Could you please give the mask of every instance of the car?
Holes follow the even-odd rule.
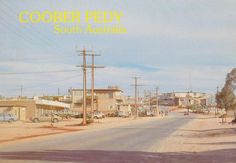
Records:
[[[154,113],[150,111],[147,111],[146,113],[146,117],[147,116],[153,117],[154,115]]]
[[[105,118],[105,117],[104,113],[100,112],[94,112],[94,116],[93,114],[94,119],[100,119]]]
[[[72,118],[83,118],[83,113],[78,113],[73,115],[72,114]]]
[[[119,111],[118,113],[118,117],[126,118],[129,117],[129,114],[123,111]]]
[[[16,116],[12,114],[7,113],[4,113],[0,114],[0,121],[3,122],[7,122],[12,123],[10,122],[17,121],[18,120]]]
[[[236,118],[234,118],[231,122],[231,124],[236,124]]]
[[[103,118],[105,118],[105,114],[102,112],[99,113],[101,114]]]
[[[58,112],[54,114],[62,118],[63,119],[71,119],[74,115],[72,113],[66,112]]]
[[[110,113],[108,113],[107,116],[110,117],[118,117],[118,111]]]
[[[185,111],[184,114],[185,115],[189,115],[189,112]]]
[[[34,117],[31,117],[31,121],[35,123],[42,122],[50,122],[55,123],[59,122],[62,118],[54,114],[47,114],[43,115]]]
[[[83,113],[78,113],[74,115],[73,114],[72,118],[83,118]],[[91,113],[87,113],[86,116],[87,114],[86,118],[89,119],[91,118]]]

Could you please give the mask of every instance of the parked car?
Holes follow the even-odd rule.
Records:
[[[129,115],[128,113],[123,111],[119,111],[118,113],[118,117],[126,118],[130,116]]]
[[[54,114],[62,118],[63,119],[70,119],[75,115],[69,112],[58,112]]]
[[[189,113],[190,112],[186,111],[185,110],[184,115],[189,115]]]
[[[118,111],[110,113],[109,113],[105,116],[110,117],[118,117]]]
[[[93,117],[94,115],[94,119],[100,119],[105,118],[105,117],[104,113],[100,112],[94,112],[94,113]]]
[[[154,115],[154,113],[150,111],[147,111],[146,113],[146,117],[147,116],[153,117]]]
[[[71,116],[74,118],[83,118],[83,113],[78,113],[78,114]],[[87,112],[87,119],[90,119],[91,118],[91,114],[88,114]]]
[[[9,122],[10,123],[14,121],[17,121],[17,117],[12,114],[7,113],[3,113],[1,114],[0,115],[0,121],[3,122]]]
[[[35,117],[33,117],[32,116],[31,121],[35,123],[42,122],[50,122],[55,123],[59,122],[62,118],[54,114],[46,114],[44,115],[39,116]]]

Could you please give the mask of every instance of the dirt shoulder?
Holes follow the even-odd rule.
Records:
[[[236,148],[236,126],[228,123],[222,124],[220,118],[215,118],[214,116],[204,115],[194,115],[193,117],[191,114],[189,118],[193,118],[193,120],[188,123],[177,130],[170,136],[163,141],[158,147],[153,147],[151,151],[160,152],[201,152],[214,150],[231,149]],[[227,121],[229,122],[233,119],[228,117]]]

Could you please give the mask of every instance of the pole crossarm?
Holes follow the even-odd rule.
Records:
[[[87,54],[86,52],[86,56],[102,56],[99,54]],[[79,56],[83,56],[83,53],[79,54],[77,55]]]
[[[98,66],[86,65],[86,68],[105,68],[105,66]],[[75,67],[84,67],[84,65],[78,65]]]
[[[90,50],[82,49],[84,50],[76,50],[76,52],[81,52],[79,53],[87,52],[85,53],[90,52],[92,53],[94,51]]]

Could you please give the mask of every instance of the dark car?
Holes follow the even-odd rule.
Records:
[[[78,113],[78,114],[71,116],[74,118],[83,118],[83,113]],[[91,117],[91,115],[87,113],[87,118],[90,119]]]
[[[57,113],[53,113],[56,115],[62,118],[63,119],[71,119],[74,115],[74,114],[66,112],[59,112]]]
[[[189,115],[189,113],[190,112],[186,111],[185,110],[184,115]]]

